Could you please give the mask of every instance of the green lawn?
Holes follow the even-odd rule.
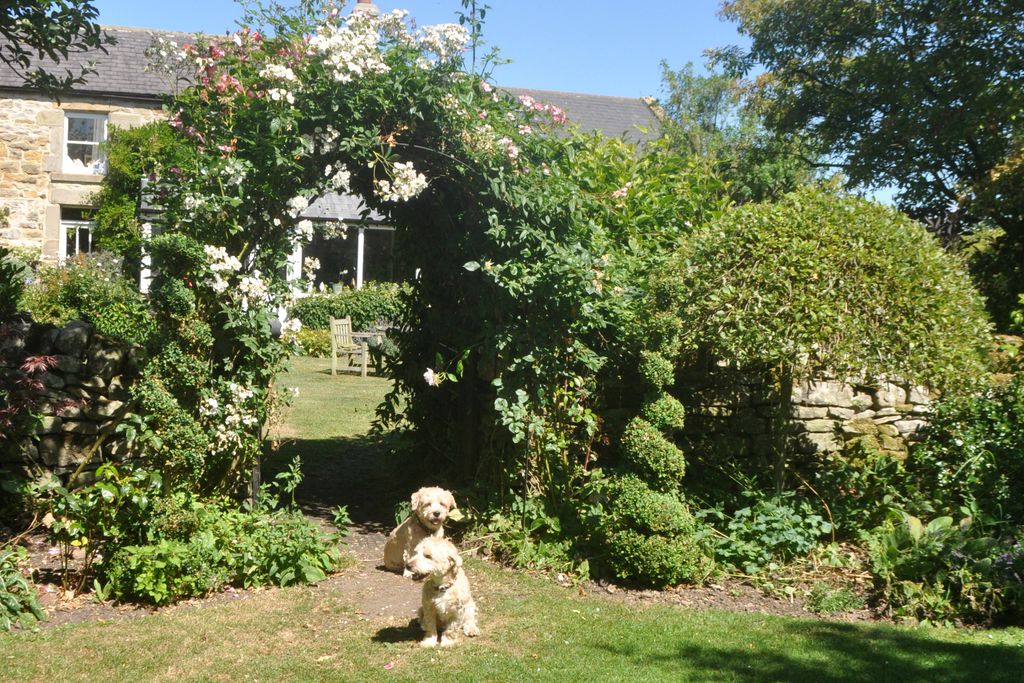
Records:
[[[471,561],[468,566],[481,611],[482,636],[450,650],[420,650],[417,630],[406,624],[366,619],[354,611],[341,581],[318,587],[259,591],[228,602],[173,609],[132,621],[65,626],[36,633],[0,635],[0,679],[36,681],[90,680],[341,681],[729,681],[1019,681],[1024,679],[1024,632],[1018,629],[992,632],[853,625],[752,615],[627,605],[601,597],[581,597],[546,580]],[[387,388],[382,380],[321,376],[314,371],[324,363],[301,359],[281,385],[298,385],[302,391],[288,420],[297,438],[283,446],[281,451],[300,453],[316,481],[308,497],[329,496],[328,491],[354,491],[383,482],[382,468],[371,465],[388,442],[359,435],[372,418],[372,404]],[[352,459],[358,475],[333,483],[331,477],[348,472],[344,460]]]

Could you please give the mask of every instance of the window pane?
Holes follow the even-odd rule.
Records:
[[[66,228],[66,257],[72,257],[78,252],[76,251],[77,245],[77,232],[75,226],[70,226]]]
[[[94,164],[98,158],[98,146],[90,144],[83,144],[69,143],[67,146],[67,155],[70,160],[79,162],[84,167],[88,167]]]
[[[88,226],[81,226],[77,229],[78,249],[78,253],[83,254],[91,252],[90,235],[92,234]]]
[[[101,119],[88,117],[78,117],[68,116],[68,141],[94,142],[98,142],[102,141],[103,123]]]

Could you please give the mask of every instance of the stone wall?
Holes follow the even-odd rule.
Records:
[[[791,414],[798,447],[809,455],[839,451],[856,443],[897,456],[905,456],[908,448],[926,422],[931,396],[927,389],[903,384],[884,382],[874,386],[823,380],[805,382],[793,388],[791,399]]]
[[[113,434],[117,421],[129,410],[129,389],[139,375],[140,350],[103,337],[87,323],[74,321],[62,328],[30,322],[16,322],[0,341],[0,359],[12,370],[27,356],[51,356],[54,362],[50,370],[33,375],[42,383],[45,402],[35,439],[24,440],[17,448],[0,450],[0,468],[31,474],[34,468],[41,467],[64,477],[75,471],[102,437],[84,471],[91,471],[103,460],[124,456],[124,443]]]
[[[840,451],[857,443],[901,457],[905,455],[926,422],[932,397],[926,389],[892,382],[880,382],[874,385],[826,380],[807,381],[789,387],[767,370],[763,373],[741,372],[724,366],[708,363],[701,367],[689,368],[678,385],[688,411],[684,438],[690,446],[714,456],[754,458],[770,464],[774,450],[781,449],[792,456],[815,460],[826,454]]]
[[[63,172],[64,126],[65,111],[107,114],[108,126],[129,127],[141,125],[163,116],[159,103],[108,97],[88,98],[70,94],[59,104],[41,96],[24,93],[0,93],[0,210],[7,210],[7,219],[0,219],[0,245],[38,249],[45,258],[57,258],[61,206],[84,208],[91,206],[91,195],[99,189],[102,175]]]

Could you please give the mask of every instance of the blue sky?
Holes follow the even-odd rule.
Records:
[[[718,0],[482,0],[481,4],[489,4],[484,31],[487,44],[499,47],[503,57],[513,62],[496,70],[494,80],[502,85],[634,97],[659,96],[661,59],[677,69],[689,61],[701,66],[705,48],[744,43],[733,26],[717,18]],[[234,27],[242,11],[232,0],[173,0],[169,2],[147,2],[143,0],[94,0],[103,24],[194,32],[221,33]],[[420,25],[455,21],[455,12],[462,9],[459,0],[374,0],[382,10],[407,9]]]

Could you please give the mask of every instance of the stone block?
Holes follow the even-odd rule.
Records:
[[[883,436],[895,437],[899,437],[899,432],[897,428],[891,424],[878,424],[877,427],[879,434]]]
[[[874,435],[860,435],[855,437],[847,439],[846,444],[847,448],[852,447],[860,446],[867,449],[867,450],[878,451],[882,449],[881,443],[879,437]]]
[[[872,395],[866,392],[856,392],[849,404],[852,407],[858,410],[862,410],[870,408],[874,405],[874,400]]]
[[[63,378],[57,374],[49,372],[43,372],[34,375],[34,378],[41,382],[46,387],[52,389],[61,389],[65,387],[65,382]]]
[[[848,436],[867,435],[877,435],[879,432],[879,427],[875,422],[869,419],[852,420],[842,425],[841,430],[843,434]]]
[[[107,385],[101,377],[94,375],[81,376],[77,375],[71,375],[66,378],[69,386],[79,387],[96,391],[102,391]]]
[[[811,433],[831,433],[835,431],[837,426],[836,421],[829,419],[815,419],[802,422],[801,424],[804,430],[805,431]]]
[[[882,449],[895,452],[907,452],[907,446],[906,441],[898,436],[885,435],[881,435],[880,438]]]
[[[908,396],[908,402],[916,404],[927,404],[931,402],[932,398],[932,393],[927,387],[911,387]]]
[[[874,397],[874,405],[878,407],[893,406],[907,401],[907,391],[902,387],[890,382],[886,382],[879,386],[875,392]]]
[[[797,419],[805,420],[825,418],[829,413],[829,408],[822,406],[815,406],[793,405],[791,412],[792,416]]]
[[[803,382],[793,387],[793,402],[811,406],[834,406],[847,407],[851,406],[854,398],[853,388],[848,384],[832,381],[812,381]]]
[[[805,446],[811,447],[804,452],[821,453],[826,453],[838,451],[842,448],[842,442],[832,433],[806,433],[800,436],[800,442]]]
[[[76,357],[60,354],[54,356],[56,362],[55,367],[63,373],[72,374],[79,373],[82,368],[82,362]]]
[[[103,378],[104,382],[104,386],[109,379],[119,373],[124,359],[124,351],[119,349],[114,348],[92,347],[88,353],[88,366],[90,371]]]
[[[857,415],[856,410],[849,408],[831,407],[827,409],[827,414],[829,417],[841,420],[849,420],[854,419]]]
[[[893,425],[899,432],[902,436],[908,436],[914,434],[922,429],[927,423],[922,420],[916,420],[911,419],[907,420],[901,420],[893,423]]]
[[[91,338],[93,329],[90,324],[80,321],[73,321],[58,332],[54,347],[62,354],[79,357],[83,355]]]
[[[98,433],[98,427],[94,422],[88,421],[65,421],[62,426],[62,430],[66,433],[89,435],[93,435]]]
[[[900,413],[893,407],[884,407],[877,410],[875,414],[875,418],[881,418],[893,416],[898,416]]]
[[[42,416],[36,428],[36,434],[42,435],[49,434],[60,433],[62,430],[62,425],[63,421],[60,417],[52,416]]]
[[[98,419],[106,419],[115,415],[124,405],[122,401],[103,399],[101,398],[96,401],[86,405],[85,411],[87,416]]]

